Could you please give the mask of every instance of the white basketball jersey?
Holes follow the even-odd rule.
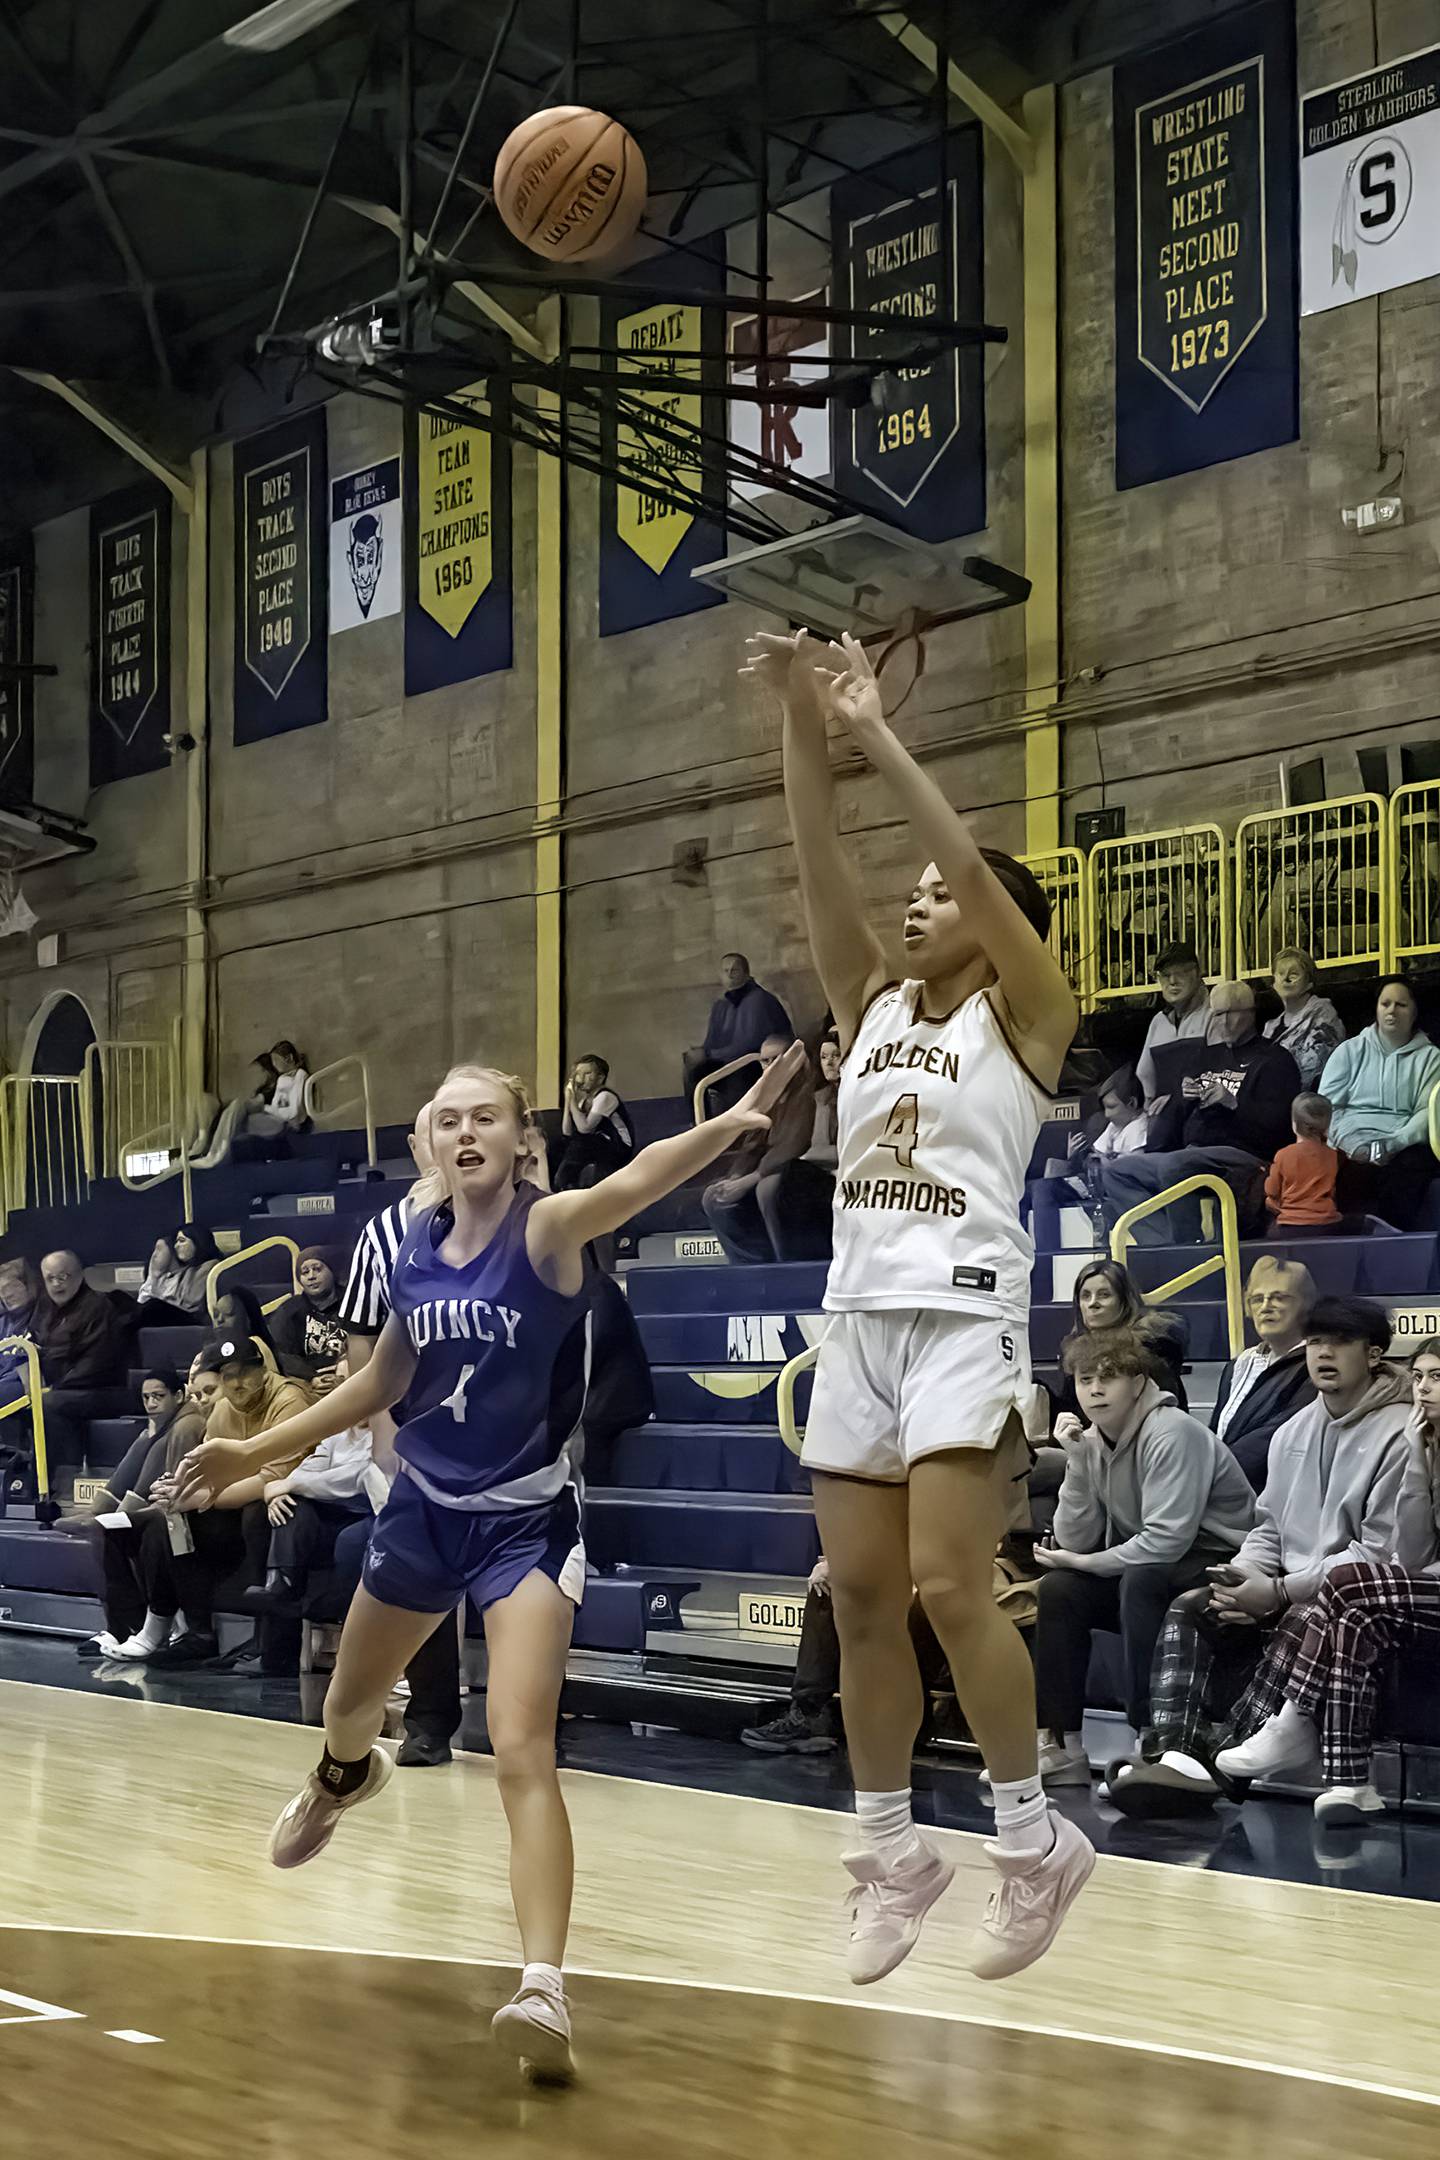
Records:
[[[979,991],[945,1019],[917,1017],[922,986],[909,981],[882,993],[870,1006],[845,1061],[839,1088],[833,1258],[824,1304],[833,1310],[942,1309],[1023,1320],[1028,1313],[1034,1244],[1018,1219],[1025,1175],[1050,1100],[1024,1070],[1003,1036],[990,995]]]

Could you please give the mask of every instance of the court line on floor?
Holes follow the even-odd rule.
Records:
[[[1440,2095],[1335,2072],[1132,2037],[1091,2032],[1051,2022],[985,2016],[979,2013],[877,2001],[873,1997],[760,1987],[753,1984],[654,1974],[566,1963],[568,1977],[840,2008],[872,2015],[897,2016],[1067,2041],[1288,2079],[1439,2109]],[[57,1934],[295,1953],[518,1972],[520,1961],[446,1952],[416,1952],[220,1935],[196,1934],[0,1919],[0,1933]]]
[[[1193,1867],[1183,1861],[1116,1853],[1098,1847],[1098,1858],[1108,1866],[1154,1871],[1157,1867],[1181,1874],[1188,1880],[1219,1885],[1243,1884],[1274,1887],[1311,1896],[1377,1901],[1412,1911],[1436,1907],[1437,1901],[1339,1884],[1302,1882],[1276,1875],[1247,1875],[1232,1871]],[[619,1787],[638,1786],[705,1799],[787,1810],[811,1818],[848,1819],[849,1811],[806,1802],[571,1765],[562,1760],[559,1766],[563,1777],[598,1779]],[[297,1720],[268,1717],[217,1706],[171,1702],[145,1696],[122,1696],[49,1683],[0,1677],[0,1687],[57,1693],[71,1700],[227,1718],[246,1726],[320,1734],[323,1728]],[[926,1823],[921,1826],[940,1835],[987,1843],[991,1833],[948,1824]],[[457,1759],[493,1766],[494,1755],[456,1747]],[[1402,1818],[1390,1812],[1375,1819],[1378,1826],[1406,1827]]]

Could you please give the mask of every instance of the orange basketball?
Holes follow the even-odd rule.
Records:
[[[624,126],[602,113],[578,106],[557,106],[536,112],[512,131],[497,157],[493,185],[496,206],[507,229],[533,252],[554,263],[574,263],[613,253],[634,236],[645,205],[648,183],[644,157]]]

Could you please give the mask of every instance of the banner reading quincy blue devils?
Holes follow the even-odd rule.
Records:
[[[411,696],[512,666],[511,479],[510,444],[505,436],[482,425],[468,426],[458,416],[421,410],[407,415],[406,526],[405,686]],[[488,417],[491,410],[489,385],[477,381],[446,400]]]
[[[328,717],[328,474],[326,413],[318,407],[234,446],[234,567],[235,583],[234,742],[243,745],[322,722]]]
[[[170,759],[164,738],[170,727],[170,638],[171,496],[162,485],[145,483],[105,499],[91,510],[91,639],[90,780],[92,787],[162,769]]]
[[[948,145],[949,218],[939,212],[939,159],[935,147],[908,153],[831,188],[836,304],[849,308],[923,321],[948,311],[958,320],[981,321],[984,315],[983,158],[981,130],[974,125],[954,132]],[[877,514],[924,539],[937,541],[980,530],[986,522],[985,417],[983,350],[979,345],[941,352],[928,365],[909,367],[881,379],[881,402],[834,409],[833,436],[834,484]],[[870,357],[888,342],[880,332],[838,330],[837,357]],[[948,282],[943,257],[951,250]]]
[[[27,804],[33,797],[34,738],[34,678],[25,672],[33,662],[34,563],[33,537],[28,532],[0,546],[0,805]]]
[[[724,500],[715,451],[700,440],[702,426],[721,441],[725,427],[723,403],[711,393],[724,359],[724,312],[692,302],[664,300],[635,310],[614,302],[603,302],[601,344],[621,356],[615,365],[617,388],[631,399],[625,420],[607,403],[602,435],[603,458],[663,489],[671,480],[717,514]],[[692,580],[692,569],[725,553],[724,528],[691,500],[660,501],[607,477],[601,484],[599,631],[605,637],[723,603],[725,595]],[[693,253],[645,268],[646,281],[683,290],[724,290],[724,252],[717,246],[701,261]],[[640,391],[632,379],[648,374],[668,378],[662,387]]]
[[[1129,488],[1293,441],[1299,429],[1295,216],[1295,65],[1293,0],[1267,0],[1114,71],[1116,276],[1116,486]]]

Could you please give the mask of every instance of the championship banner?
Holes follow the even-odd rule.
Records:
[[[90,783],[92,787],[162,769],[170,762],[165,736],[170,730],[170,632],[171,496],[161,485],[145,483],[115,495],[92,507],[90,526],[91,584],[91,628]]]
[[[33,537],[27,533],[0,545],[0,804],[8,806],[27,804],[33,799],[34,757],[34,677],[17,672],[33,663],[34,569]]]
[[[332,636],[399,613],[403,602],[403,515],[399,457],[394,457],[331,482],[330,571],[330,632]]]
[[[1305,96],[1301,103],[1300,242],[1302,313],[1318,313],[1440,274],[1440,47],[1432,47]]]
[[[1293,441],[1299,430],[1298,335],[1294,264],[1294,10],[1290,0],[1264,2],[1114,71],[1116,426],[1116,488],[1130,488]]]
[[[324,408],[317,408],[234,446],[235,636],[234,669],[234,742],[243,745],[324,722],[328,716],[327,596],[327,423]]]
[[[421,410],[407,414],[405,689],[409,696],[511,667],[513,656],[510,533],[510,445],[503,435],[452,416]],[[447,401],[490,413],[487,384],[481,381],[453,394]]]
[[[672,480],[703,500],[659,502],[609,477],[602,478],[598,588],[599,634],[606,637],[724,603],[725,595],[692,580],[691,569],[725,554],[724,527],[704,510],[718,512],[724,500],[714,453],[698,439],[702,427],[723,436],[726,417],[710,388],[724,361],[724,316],[719,308],[666,301],[636,309],[602,302],[601,345],[622,355],[616,365],[616,388],[633,393],[638,409],[622,422],[607,400],[601,440],[603,462],[643,474],[661,488]],[[717,252],[711,268],[687,254],[682,267],[656,267],[655,283],[724,291],[724,261]],[[665,386],[649,391],[634,391],[634,381],[647,373],[666,376]]]
[[[905,154],[831,188],[831,212],[837,306],[916,320],[948,313],[961,322],[984,320],[984,215],[982,134],[976,125],[952,133],[947,150],[948,219],[941,217],[939,158],[935,147]],[[879,377],[879,399],[852,410],[840,405],[832,408],[834,485],[878,516],[932,543],[983,529],[987,518],[983,347],[944,350],[928,363]],[[837,359],[873,357],[892,343],[880,332],[836,329]]]

